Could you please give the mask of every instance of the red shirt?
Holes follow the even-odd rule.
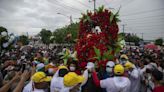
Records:
[[[159,87],[155,87],[153,91],[154,92],[164,92],[164,86],[157,86]]]

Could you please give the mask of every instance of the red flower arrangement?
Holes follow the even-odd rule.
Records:
[[[98,65],[105,66],[107,61],[109,60],[113,60],[114,59],[113,57],[115,53],[115,47],[116,49],[115,43],[117,42],[118,34],[119,29],[117,24],[118,20],[118,11],[115,15],[110,11],[101,7],[95,13],[89,12],[87,12],[86,16],[84,13],[83,16],[80,21],[80,25],[79,29],[78,40],[75,46],[75,48],[77,52],[77,57],[79,61],[80,66],[82,67],[88,62],[97,62]],[[106,54],[106,58],[102,57]],[[111,57],[112,54],[112,58],[107,58],[110,57]],[[100,58],[95,58],[98,57]]]

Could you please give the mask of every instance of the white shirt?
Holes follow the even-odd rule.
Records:
[[[33,89],[35,90],[31,92],[46,92],[42,89]]]
[[[63,77],[53,77],[51,81],[50,89],[51,91],[49,92],[56,92],[54,91],[60,92],[61,90],[64,86],[63,79]]]
[[[108,78],[100,81],[100,84],[101,88],[106,88],[106,91],[109,92],[129,92],[130,85],[131,83],[129,79],[125,77],[114,77],[112,78]]]
[[[34,88],[34,91],[32,85],[32,81],[30,81],[24,88],[22,92],[46,92],[42,89],[38,89]]]
[[[31,81],[24,87],[23,92],[32,92],[32,81]]]
[[[129,78],[131,82],[131,86],[130,89],[131,91],[129,92],[139,92],[141,83],[141,79],[139,70],[136,68],[135,67],[131,73],[130,71],[130,77]]]

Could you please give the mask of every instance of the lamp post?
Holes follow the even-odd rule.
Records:
[[[73,22],[72,17],[72,15],[68,16],[64,14],[60,13],[58,13],[56,14],[62,15],[70,19],[70,24],[74,23]]]

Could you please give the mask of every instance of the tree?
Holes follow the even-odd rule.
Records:
[[[8,35],[8,30],[4,27],[0,26],[0,54],[5,51],[10,50],[14,48],[14,46],[13,46],[15,41],[15,37],[13,33],[9,34]]]
[[[52,41],[50,39],[51,35],[52,37],[52,32],[50,30],[42,29],[40,33],[39,34],[43,43],[47,45],[49,45]]]
[[[0,29],[0,50],[1,50],[8,47],[9,44],[8,41],[9,38],[7,29],[6,28],[1,26]],[[5,46],[5,47],[4,48],[4,46]]]
[[[54,39],[56,43],[74,43],[77,38],[78,29],[79,27],[79,23],[72,23],[71,25],[63,27],[63,28],[56,29],[53,33]]]
[[[20,35],[22,36],[19,36],[19,40],[18,41],[22,43],[24,45],[28,45],[29,41],[28,37],[24,35]]]
[[[119,35],[123,36],[126,42],[133,42],[137,45],[140,44],[138,43],[144,39],[139,38],[137,35],[136,35],[128,33],[120,33]]]
[[[155,40],[155,44],[158,45],[162,46],[163,44],[163,39],[161,38],[159,38]]]

